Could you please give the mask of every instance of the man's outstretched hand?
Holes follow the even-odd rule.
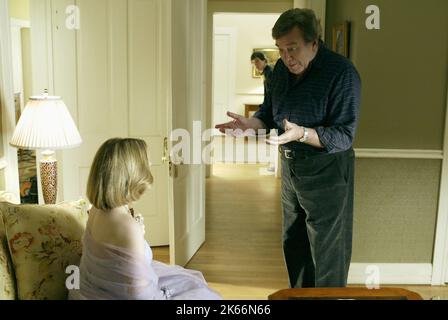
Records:
[[[215,128],[219,130],[222,133],[229,134],[236,137],[241,136],[250,135],[245,131],[250,129],[254,130],[252,134],[255,135],[257,130],[265,128],[264,123],[260,120],[256,118],[246,118],[240,115],[231,112],[227,112],[227,116],[228,116],[234,120],[227,123],[221,124],[216,125]]]
[[[233,120],[227,123],[221,124],[216,125],[215,128],[220,130],[219,131],[222,133],[227,133],[224,131],[229,130],[235,130],[240,129],[243,131],[250,129],[249,124],[249,119],[237,114],[231,112],[227,112],[227,116],[233,119]]]

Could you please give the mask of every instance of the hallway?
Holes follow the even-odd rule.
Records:
[[[201,270],[210,285],[221,292],[226,299],[266,299],[268,295],[277,290],[288,286],[286,270],[284,266],[281,245],[281,232],[280,181],[272,176],[264,176],[259,174],[259,170],[267,165],[214,165],[212,178],[207,179],[206,210],[206,242],[186,267],[193,269]]]

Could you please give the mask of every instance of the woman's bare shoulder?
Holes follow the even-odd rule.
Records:
[[[92,218],[91,227],[92,234],[96,240],[107,243],[139,253],[144,252],[144,237],[141,228],[135,220],[130,215],[102,213],[95,212],[95,214]]]

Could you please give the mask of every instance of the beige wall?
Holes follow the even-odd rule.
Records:
[[[30,13],[29,8],[29,0],[9,0],[9,12],[11,17],[14,18],[24,20],[29,20]]]
[[[214,18],[214,27],[223,28],[234,28],[236,32],[236,61],[234,73],[235,77],[235,91],[234,102],[229,111],[244,114],[244,104],[259,104],[263,103],[264,93],[263,78],[252,78],[252,66],[250,61],[250,57],[254,48],[275,48],[274,41],[272,40],[271,33],[272,28],[280,14],[229,14],[216,14]]]
[[[354,228],[353,239],[353,255],[352,262],[359,263],[431,263],[434,246],[435,227],[437,212],[440,179],[441,161],[437,160],[389,159],[356,159]]]
[[[422,149],[442,150],[443,141],[448,71],[448,0],[429,0],[424,2],[415,0],[374,1],[381,11],[381,30],[367,30],[365,24],[366,17],[365,10],[371,1],[327,0],[326,43],[331,48],[332,26],[345,21],[351,22],[351,44],[350,57],[360,72],[363,83],[361,118],[355,145],[359,148]],[[356,159],[355,199],[355,215],[353,249],[353,262],[414,263],[431,263],[433,254],[441,169],[441,160],[384,159]]]
[[[207,35],[207,93],[206,104],[208,107],[206,116],[208,129],[212,127],[211,119],[212,101],[212,73],[213,41],[213,13],[220,13],[281,13],[293,7],[293,0],[281,0],[277,1],[257,0],[208,0]],[[256,34],[257,30],[254,30],[254,34]]]
[[[448,72],[448,0],[429,0],[423,2],[419,0],[378,0],[374,3],[379,6],[381,11],[381,30],[368,31],[365,26],[365,9],[372,1],[332,0],[327,2],[327,26],[326,31],[327,43],[331,48],[331,29],[333,25],[347,20],[352,23],[351,49],[351,58],[360,72],[363,82],[363,89],[361,119],[355,145],[360,148],[442,149],[444,126]]]

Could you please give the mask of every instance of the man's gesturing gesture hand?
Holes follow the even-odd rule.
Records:
[[[285,131],[285,133],[279,136],[271,136],[266,142],[273,145],[282,145],[286,144],[290,142],[297,141],[303,138],[304,134],[304,128],[293,123],[292,123],[285,119],[283,122]]]
[[[221,124],[216,125],[215,128],[218,129],[222,133],[229,133],[228,130],[231,130],[230,134],[233,136],[238,136],[247,135],[246,130],[251,129],[255,131],[251,134],[256,134],[256,131],[260,129],[264,129],[265,127],[264,123],[260,120],[256,118],[246,118],[240,115],[231,112],[227,112],[228,116],[234,120],[227,123]]]
[[[285,119],[283,123],[285,129],[285,133],[279,136],[271,136],[266,142],[272,145],[284,145],[290,142],[299,141],[304,138],[305,132],[305,128],[296,124],[292,123]],[[321,142],[317,133],[315,129],[309,128],[307,129],[308,133],[307,138],[305,143],[314,147],[319,148],[324,148],[324,146]]]

